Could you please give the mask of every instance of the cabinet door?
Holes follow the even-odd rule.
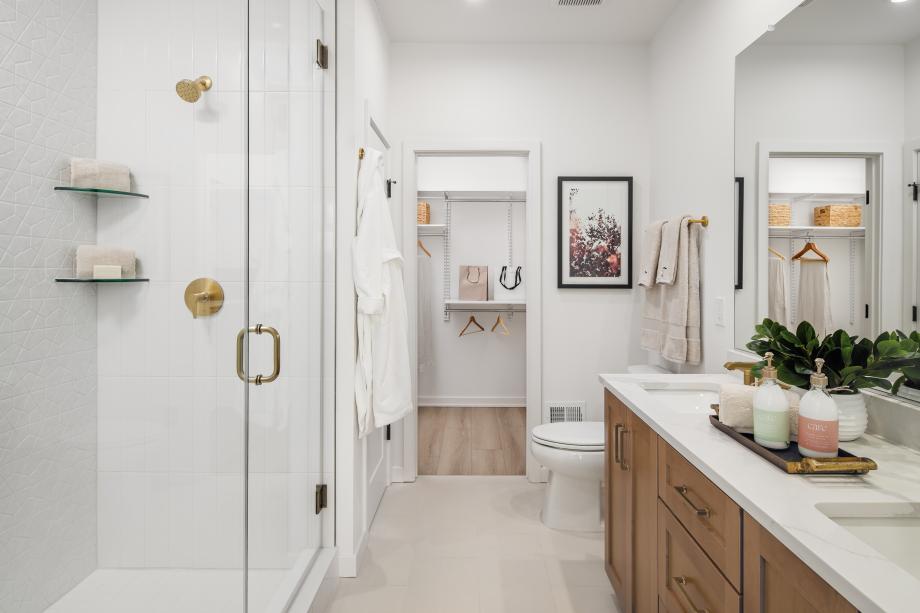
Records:
[[[820,577],[745,512],[743,534],[743,596],[745,613],[783,613],[791,611],[798,613],[855,613],[856,609],[851,605]]]
[[[605,393],[605,431],[606,435],[605,454],[605,569],[619,601],[620,610],[625,613],[633,610],[632,601],[632,548],[633,520],[631,512],[631,474],[627,469],[628,465],[623,462],[622,452],[623,434],[627,427],[627,408],[609,392]]]
[[[657,487],[658,437],[650,427],[631,411],[627,411],[626,430],[622,436],[622,455],[630,473],[631,491],[631,510],[633,531],[632,558],[632,610],[637,612],[654,611],[657,606]]]

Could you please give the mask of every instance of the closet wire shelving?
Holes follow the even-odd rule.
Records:
[[[525,301],[475,301],[455,300],[451,298],[451,210],[453,204],[462,203],[506,204],[507,208],[506,226],[507,230],[507,246],[508,266],[512,266],[513,254],[512,229],[513,219],[513,204],[517,203],[526,204],[526,192],[520,191],[417,191],[417,200],[443,200],[445,207],[445,224],[417,224],[417,236],[443,237],[442,285],[443,321],[449,321],[452,312],[505,312],[511,318],[515,312],[526,312],[526,305]]]

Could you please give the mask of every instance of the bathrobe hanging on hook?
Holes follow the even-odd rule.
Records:
[[[408,320],[402,268],[403,257],[398,250],[386,195],[382,153],[368,148],[360,165],[358,180],[357,234],[353,243],[353,272],[357,301],[357,328],[358,344],[355,380],[355,395],[359,436],[363,437],[374,428],[379,428],[399,420],[412,411],[411,378],[408,336]]]

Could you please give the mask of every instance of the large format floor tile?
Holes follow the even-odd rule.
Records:
[[[387,490],[370,531],[367,549],[356,579],[342,579],[328,613],[417,613],[618,613],[613,594],[603,568],[603,534],[566,533],[548,529],[539,521],[544,486],[528,483],[524,477],[496,476],[422,476],[413,484],[395,484]]]

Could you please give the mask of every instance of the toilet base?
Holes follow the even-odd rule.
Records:
[[[545,491],[541,520],[547,527],[559,530],[585,532],[603,532],[600,501],[600,481],[579,479],[551,471]]]

